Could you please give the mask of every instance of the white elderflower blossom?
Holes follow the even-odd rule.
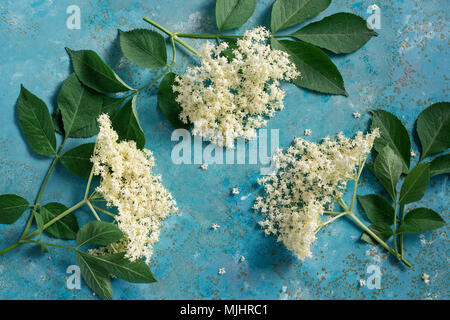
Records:
[[[252,139],[256,137],[256,130],[266,124],[268,118],[272,117],[276,111],[282,109],[285,92],[279,88],[280,80],[292,80],[299,76],[294,64],[290,61],[287,53],[279,50],[272,50],[267,41],[270,34],[263,26],[255,29],[246,31],[242,39],[237,40],[236,48],[229,48],[228,43],[223,42],[216,46],[210,42],[206,42],[200,51],[201,65],[188,68],[186,74],[177,78],[173,90],[178,93],[177,101],[180,103],[182,110],[180,117],[184,123],[192,122],[194,126],[192,134],[199,135],[215,144],[229,148],[234,148],[234,140],[238,137]],[[232,60],[228,58],[231,52],[234,56]],[[223,53],[228,51],[228,57]]]
[[[203,171],[206,171],[208,168],[208,164],[206,163],[204,163],[200,166]]]
[[[96,191],[101,194],[107,202],[107,206],[116,206],[119,213],[115,218],[119,228],[124,234],[124,239],[110,246],[106,250],[122,252],[126,251],[126,257],[132,261],[143,257],[149,262],[153,252],[153,246],[159,239],[161,222],[171,214],[177,211],[176,204],[171,195],[161,183],[161,176],[152,176],[152,169],[154,165],[154,159],[152,153],[148,149],[138,150],[134,141],[124,141],[118,142],[119,137],[111,126],[111,121],[107,115],[103,114],[97,119],[101,129],[98,135],[94,154],[91,159],[93,163],[93,174],[101,176],[101,181]]]
[[[216,223],[212,225],[211,227],[215,232],[219,227],[220,229],[220,225]]]
[[[288,249],[292,251],[297,258],[301,260],[311,256],[310,246],[315,242],[317,229],[321,224],[321,216],[328,206],[333,203],[335,198],[341,197],[346,188],[347,180],[354,178],[357,174],[360,165],[364,163],[372,148],[373,142],[380,132],[376,128],[372,133],[364,135],[359,131],[354,139],[347,138],[341,133],[337,134],[337,139],[324,138],[321,144],[312,143],[300,138],[294,139],[294,144],[283,153],[279,152],[274,156],[274,161],[278,169],[278,173],[258,179],[259,184],[264,185],[265,196],[256,198],[254,209],[265,215],[266,219],[260,222],[267,235],[272,234],[276,235],[278,240],[283,242]]]
[[[423,279],[424,283],[429,284],[430,282],[430,276],[428,274],[424,273],[422,275],[422,281]]]
[[[218,273],[220,275],[224,275],[226,272],[225,268],[219,268]]]

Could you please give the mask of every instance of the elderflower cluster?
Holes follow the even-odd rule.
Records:
[[[321,217],[325,209],[332,205],[335,199],[342,196],[348,180],[357,177],[358,171],[364,163],[372,148],[374,140],[379,136],[379,132],[377,128],[371,133],[364,135],[359,131],[354,139],[347,138],[341,133],[337,134],[337,139],[324,138],[321,144],[312,143],[300,138],[294,139],[294,144],[283,153],[279,151],[274,158],[278,173],[257,180],[264,188],[264,197],[257,197],[254,207],[267,217],[259,223],[265,230],[266,235],[272,234],[277,236],[278,241],[282,241],[288,249],[292,251],[297,258],[301,260],[312,256],[310,247],[316,240],[316,233],[321,223]]]
[[[234,139],[241,137],[248,139],[256,138],[256,130],[266,124],[268,118],[272,117],[276,111],[282,109],[285,92],[279,88],[280,80],[291,80],[296,78],[300,75],[286,53],[279,50],[272,50],[267,41],[270,34],[263,26],[245,32],[243,38],[237,40],[236,48],[230,48],[227,42],[223,42],[216,46],[207,41],[200,51],[201,65],[187,68],[187,73],[181,77],[177,77],[172,90],[178,93],[177,100],[182,108],[180,119],[185,123],[194,123],[193,134],[199,135],[215,144],[229,148],[234,148]]]
[[[115,217],[119,228],[124,234],[124,239],[107,250],[117,251],[119,247],[122,252],[126,251],[126,257],[132,261],[144,257],[148,263],[153,253],[153,246],[159,239],[161,222],[172,213],[177,212],[176,204],[171,195],[164,187],[161,182],[161,176],[152,176],[152,169],[154,165],[154,159],[150,150],[138,150],[134,141],[124,141],[118,142],[119,138],[111,126],[111,121],[107,115],[103,114],[98,119],[100,131],[97,137],[95,152],[91,159],[93,163],[93,174],[101,176],[101,181],[96,191],[101,194],[107,202],[107,206],[113,206],[117,207],[119,214]]]

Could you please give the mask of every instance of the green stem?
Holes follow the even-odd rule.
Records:
[[[158,29],[162,31],[172,38],[177,42],[193,53],[194,55],[198,56],[198,52],[193,48],[185,42],[183,40],[179,39],[176,33],[173,33],[168,30],[159,24],[146,17],[144,17],[143,20],[148,23],[152,25]]]
[[[184,38],[203,39],[236,39],[243,38],[243,36],[241,35],[231,35],[211,34],[203,34],[183,33],[177,33],[179,32],[175,33],[178,37]]]
[[[350,207],[348,211],[353,211],[354,206],[356,202],[356,197],[358,185],[359,180],[366,162],[367,158],[367,156],[363,161],[358,164],[358,169],[357,176],[353,179],[354,183],[354,187]]]
[[[44,223],[43,230],[45,230],[46,229],[58,221],[62,219],[66,216],[79,208],[84,205],[87,204],[88,200],[83,199],[83,200],[79,202],[72,207],[63,212],[45,224]],[[37,230],[32,233],[28,235],[22,239],[20,240],[28,240],[40,232]]]
[[[393,241],[395,253],[398,257],[397,237],[397,219],[398,203],[399,202],[395,201],[394,215],[393,226]]]
[[[175,65],[176,61],[176,48],[174,40],[174,37],[170,37],[170,40],[172,48],[172,62],[169,67],[170,69]]]
[[[30,240],[22,240],[19,242],[24,243],[34,243],[41,244],[46,246],[50,246],[54,247],[67,249],[72,250],[76,250],[75,248],[62,245],[55,244],[38,241]]]
[[[91,210],[95,217],[98,221],[102,221],[101,220],[96,211],[93,207],[91,203],[87,200],[87,202],[86,203]]]
[[[93,201],[107,201],[103,199],[98,199],[102,197],[102,195],[95,190],[94,190],[89,197],[88,200]]]
[[[90,187],[92,181],[94,170],[94,168],[92,167],[88,180],[86,187],[84,196],[84,200],[87,200],[88,198]],[[95,150],[95,147],[94,148]]]
[[[168,35],[172,37],[173,35],[174,34],[167,29],[162,26],[154,21],[146,17],[144,17],[143,20],[148,23],[152,25],[158,29],[162,31]]]
[[[183,46],[194,54],[194,55],[199,56],[198,52],[193,48],[185,42],[184,41],[180,39],[175,35],[174,37],[173,35],[174,40]]]
[[[4,255],[5,254],[19,246],[21,245],[19,244],[21,243],[17,242],[12,245],[6,248],[1,251],[0,252],[0,256]]]
[[[204,34],[186,33],[182,33],[176,32],[178,33],[174,33],[179,37],[183,38],[202,39],[238,39],[243,38],[243,35],[233,35],[213,34]],[[272,37],[277,38],[281,38],[292,37],[289,35],[272,35]]]
[[[42,230],[46,229],[69,214],[74,211],[76,210],[85,204],[86,204],[87,200],[83,200],[81,201],[51,220],[43,226]],[[39,229],[35,231],[22,237],[19,241],[12,245],[0,251],[0,256],[1,256],[12,250],[17,247],[25,243],[33,237],[39,234]]]
[[[403,257],[404,255],[403,238],[403,233],[401,233],[399,234],[400,250],[400,256]],[[401,205],[400,208],[400,222],[399,227],[403,224],[404,220],[404,215],[405,205]]]
[[[32,224],[34,216],[40,204],[40,201],[42,197],[44,191],[48,183],[50,177],[59,159],[65,144],[67,140],[66,136],[60,146],[56,155],[52,162],[52,163],[47,173],[41,186],[37,197],[30,216],[28,220],[24,230],[20,238],[21,240],[25,237],[29,230]]]
[[[349,211],[349,209],[347,205],[345,203],[342,198],[340,198],[336,199],[336,200],[341,207],[346,211]]]
[[[352,199],[350,204],[349,211],[353,211],[354,206],[356,197],[357,190],[358,184],[358,180],[360,179],[355,179],[354,182],[354,186],[352,195]]]
[[[323,228],[325,226],[330,223],[331,223],[336,220],[343,216],[347,215],[349,213],[347,212],[343,212],[336,215],[332,218],[321,224],[318,228],[316,232],[317,232]]]
[[[360,221],[348,207],[345,203],[342,198],[338,198],[337,201],[346,211],[347,215],[357,224],[368,234],[376,241],[392,254],[393,254],[395,258],[402,262],[407,266],[410,267],[412,266],[410,262],[406,260],[403,256],[398,255],[397,249],[393,249],[388,245],[371,230]],[[394,241],[394,248],[396,248],[396,244]],[[358,178],[359,176],[361,174],[358,174]]]
[[[403,257],[399,256],[394,250],[381,239],[371,230],[362,223],[353,213],[354,212],[348,212],[348,216],[358,225],[368,234],[388,251],[396,257],[399,261],[403,262],[406,266],[411,267],[412,265],[410,262]]]
[[[91,203],[93,207],[99,211],[112,217],[116,217],[116,215],[110,212],[95,205],[94,205]]]
[[[326,211],[323,211],[323,213],[333,215],[338,215],[342,213],[343,212],[328,211],[324,210]]]

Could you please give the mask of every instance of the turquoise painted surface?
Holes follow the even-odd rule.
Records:
[[[173,194],[180,207],[180,215],[169,218],[164,225],[163,235],[156,247],[151,267],[159,281],[151,285],[134,285],[117,280],[112,283],[117,299],[398,299],[448,299],[448,227],[419,236],[406,236],[406,255],[415,266],[407,270],[399,265],[384,252],[358,241],[360,232],[350,221],[340,220],[321,233],[313,249],[314,257],[301,263],[272,237],[265,237],[256,222],[259,217],[250,210],[258,189],[255,183],[259,175],[259,165],[210,165],[207,171],[200,170],[198,165],[173,165],[170,156],[175,143],[170,140],[171,128],[157,108],[154,88],[139,98],[138,110],[143,128],[148,139],[146,147],[154,152],[157,163],[156,171],[162,174],[164,183]],[[53,108],[60,85],[72,70],[64,47],[95,50],[128,82],[134,85],[146,83],[152,76],[148,71],[137,68],[122,57],[118,43],[117,29],[127,30],[138,27],[148,27],[140,18],[148,16],[174,31],[215,32],[214,0],[93,1],[67,0],[14,1],[5,0],[0,3],[0,109],[0,193],[17,193],[33,201],[51,161],[34,154],[26,144],[20,132],[15,114],[15,103],[22,83]],[[332,58],[343,74],[349,97],[318,95],[286,84],[285,108],[269,122],[268,129],[280,129],[280,147],[287,147],[295,136],[302,136],[305,128],[312,129],[311,140],[318,141],[321,137],[343,131],[348,135],[367,128],[369,117],[367,111],[373,108],[383,108],[396,114],[410,131],[419,112],[433,102],[448,100],[448,37],[449,4],[447,0],[409,1],[376,1],[381,10],[382,22],[381,34],[356,53]],[[66,289],[67,267],[75,262],[72,253],[57,249],[43,256],[34,246],[24,246],[0,258],[0,299],[95,299],[83,283],[81,291]],[[42,201],[57,201],[70,205],[81,199],[85,183],[58,165]],[[433,178],[424,198],[417,205],[429,207],[441,213],[448,222],[448,175]],[[338,11],[352,12],[368,18],[367,8],[375,1],[346,1],[334,1],[329,9],[317,16],[314,21]],[[15,242],[25,223],[25,215],[15,225],[0,227],[0,245],[4,247]],[[268,23],[272,1],[258,1],[257,12],[243,28]],[[376,264],[381,270],[381,290],[359,287],[359,279],[368,279],[367,268]],[[66,25],[66,8],[74,3],[80,7],[82,17],[81,30],[67,30]],[[369,172],[365,171],[359,191],[361,195],[381,190]],[[176,71],[183,72],[186,65],[195,61],[180,50]],[[76,215],[83,222],[91,217],[87,210],[79,210]],[[230,190],[237,185],[242,192],[237,196],[232,196]],[[430,274],[430,284],[425,284],[421,278],[422,273]],[[351,114],[357,110],[363,115],[361,119],[354,119]],[[73,140],[67,146],[67,150],[83,141]],[[223,266],[228,273],[221,276],[216,271]],[[222,225],[216,232],[211,229],[213,222]],[[238,262],[241,255],[246,257],[246,262]],[[192,45],[198,47],[201,42],[193,40]]]

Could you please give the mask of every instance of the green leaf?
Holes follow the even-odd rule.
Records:
[[[139,259],[133,262],[124,257],[124,253],[116,253],[118,254],[113,254],[101,256],[94,256],[90,255],[87,259],[90,263],[94,264],[98,264],[98,266],[105,269],[110,273],[115,276],[129,282],[134,283],[149,283],[156,282],[155,278],[151,272],[149,267],[144,261]]]
[[[408,174],[403,183],[400,193],[399,204],[405,204],[417,201],[423,197],[427,187],[428,187],[430,180],[430,166],[428,162],[423,164],[419,164],[411,170],[412,171]]]
[[[68,151],[60,158],[62,165],[70,171],[70,172],[83,178],[88,178],[90,174],[92,167],[92,163],[90,159],[93,154],[95,146],[95,143],[89,143],[80,145]]]
[[[42,234],[44,225],[43,218],[39,213],[35,212],[34,214],[38,230],[40,234]]]
[[[217,26],[219,31],[229,30],[237,28],[242,26],[252,15],[255,10],[256,6],[257,0],[217,0],[215,9],[216,19]]]
[[[406,174],[409,172],[410,162],[410,156],[411,142],[407,130],[396,116],[389,112],[382,110],[375,110],[373,113],[371,129],[379,128],[380,132],[380,137],[375,140],[374,147],[377,152],[381,152],[387,144],[400,158],[402,162],[402,172]]]
[[[158,106],[159,108],[170,123],[174,129],[183,128],[188,128],[190,124],[185,124],[180,120],[179,116],[182,110],[181,106],[179,104],[176,100],[177,93],[173,92],[172,86],[173,87],[176,75],[175,73],[169,72],[163,79],[160,84],[158,95]]]
[[[44,230],[56,238],[73,240],[76,239],[76,235],[79,230],[78,220],[74,214],[69,214],[56,222]],[[56,202],[52,202],[46,204],[40,208],[40,213],[42,217],[44,225],[46,224],[64,212],[69,209],[64,205]]]
[[[21,89],[17,104],[17,111],[19,122],[25,137],[33,150],[40,155],[48,156],[56,154],[56,136],[55,136],[53,123],[48,108],[44,102],[21,85]]]
[[[41,236],[43,231],[44,225],[44,223],[42,215],[37,212],[34,212],[34,217],[36,221],[37,228],[39,232],[39,239]]]
[[[434,160],[430,162],[430,177],[441,174],[446,174],[450,173],[450,153],[443,155],[435,158]]]
[[[409,234],[414,233],[419,233],[436,229],[443,227],[446,223],[439,214],[432,210],[427,208],[417,208],[408,212],[405,217],[403,224],[399,227],[398,232],[399,233]]]
[[[310,24],[292,34],[290,36],[317,46],[331,51],[337,54],[350,53],[360,49],[365,43],[369,41],[372,36],[376,36],[378,34],[367,26],[367,22],[359,16],[349,13],[337,13],[321,20]]]
[[[34,212],[34,218],[36,222],[39,236],[39,241],[41,240],[42,234],[44,230],[44,222],[43,218],[41,214],[37,212]],[[48,247],[44,244],[40,242],[39,244],[40,244],[41,251],[42,253],[46,253],[50,251],[49,250]]]
[[[125,102],[126,98],[116,98],[105,96],[103,96],[102,109],[102,113],[105,113],[109,115],[111,119],[119,112],[120,108],[124,102]]]
[[[52,115],[52,119],[55,130],[55,132],[56,132],[61,135],[64,135],[64,127],[62,119],[62,115],[60,109],[58,108],[56,108],[53,113]]]
[[[225,41],[228,45],[228,48],[226,49],[221,52],[221,55],[226,57],[228,61],[229,62],[233,61],[234,57],[235,59],[235,55],[232,51],[238,48],[237,44],[237,40],[233,39],[230,40],[225,40],[224,43]]]
[[[127,58],[135,64],[145,68],[156,69],[163,68],[167,63],[167,56],[165,38],[157,32],[146,29],[136,29],[126,32],[119,30],[120,40],[120,44],[122,51],[126,58]]]
[[[422,146],[421,155],[421,159],[433,154],[447,150],[450,146],[450,102],[440,102],[432,105],[423,111],[422,111],[417,120],[417,132]]]
[[[380,181],[395,203],[397,195],[396,187],[402,171],[402,164],[401,160],[395,152],[391,149],[389,145],[386,145],[382,151],[378,155],[375,161],[374,168],[374,174]]]
[[[394,234],[389,226],[389,225],[382,223],[374,223],[368,227],[373,233],[381,239],[381,240],[386,241]],[[369,233],[363,232],[360,238],[363,241],[372,245],[378,245],[379,243],[368,234]]]
[[[81,82],[88,87],[102,93],[113,93],[126,91],[134,89],[129,86],[107,65],[103,61],[94,51],[88,50],[82,50],[76,51],[66,48],[66,50],[70,55],[75,73]]]
[[[41,251],[42,253],[46,253],[50,252],[49,248],[44,244],[42,243],[40,243]]]
[[[12,194],[4,194],[0,196],[0,224],[11,224],[15,222],[20,218],[23,213],[29,206],[29,204],[27,200],[19,196]]]
[[[101,97],[102,101],[101,113],[108,114],[112,119],[116,115],[126,98],[118,98],[110,97],[105,95]],[[64,135],[64,129],[61,112],[60,108],[56,108],[54,112],[52,117],[55,130],[58,134]],[[94,135],[98,133],[98,125],[96,121],[95,125],[88,126],[86,129],[91,130],[96,133],[91,134]]]
[[[138,116],[136,108],[136,103],[137,95],[134,95],[133,98],[126,102],[125,104],[112,120],[112,124],[113,128],[118,134],[120,139],[127,141],[131,140],[135,141],[138,148],[141,149],[145,146],[145,136],[143,131],[140,125]]]
[[[279,30],[284,29],[297,24],[315,16],[326,9],[330,4],[332,0],[277,0],[273,5],[271,15],[271,29],[273,33],[277,32]]]
[[[75,253],[77,265],[80,267],[81,274],[88,287],[99,296],[103,298],[108,300],[112,300],[112,288],[109,275],[109,272],[105,269],[94,263],[89,259],[91,256],[81,251],[77,250]]]
[[[358,200],[363,208],[369,220],[373,223],[380,223],[378,222],[384,223],[390,225],[393,223],[395,212],[394,214],[394,209],[390,203],[384,198],[375,194],[369,194],[371,195],[358,196]]]
[[[343,79],[337,68],[327,55],[320,49],[303,41],[277,40],[272,37],[271,42],[273,48],[279,50],[283,50],[287,52],[301,74],[294,82],[297,86],[323,93],[327,94],[348,95],[345,89]]]
[[[97,94],[92,92],[79,81],[76,75],[73,72],[65,81],[58,95],[58,107],[61,111],[65,135],[74,138],[85,138],[90,137],[98,133],[98,128],[97,119],[102,110],[103,97]]]
[[[111,223],[100,221],[92,221],[83,226],[78,232],[76,238],[77,243],[79,247],[86,245],[94,244],[101,245],[107,245],[111,243],[119,241],[122,238],[123,234],[117,227]]]

